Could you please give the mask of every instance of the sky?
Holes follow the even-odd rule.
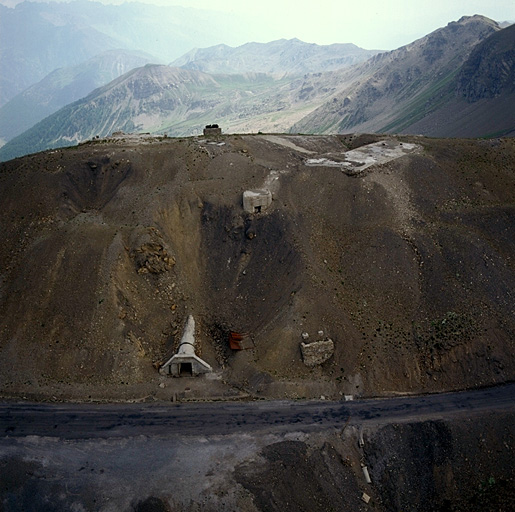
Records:
[[[290,39],[295,37],[309,43],[325,44],[338,43],[352,43],[367,49],[390,50],[409,43],[452,21],[456,21],[464,15],[481,14],[497,21],[515,21],[515,0],[418,0],[202,0],[138,0],[141,2],[162,5],[172,5],[220,11],[244,18],[251,34],[259,34],[258,38],[252,37],[260,43],[283,38]],[[21,0],[0,0],[3,5],[13,6]],[[96,0],[103,3],[120,4],[122,0]],[[44,0],[48,2],[64,0]]]

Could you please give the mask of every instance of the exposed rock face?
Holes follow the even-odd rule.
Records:
[[[330,359],[334,352],[334,342],[330,339],[312,342],[307,344],[303,342],[301,344],[301,349],[303,360],[305,365],[311,367],[319,365]]]
[[[453,100],[455,96],[455,79],[458,69],[467,59],[472,49],[493,34],[499,31],[499,25],[481,15],[462,18],[408,45],[387,53],[376,55],[360,66],[341,73],[341,82],[348,84],[339,93],[294,125],[290,132],[315,133],[347,132],[351,131],[383,133],[388,132],[398,133],[429,114],[447,100]],[[419,129],[413,133],[428,133]]]
[[[469,58],[460,72],[457,82],[457,95],[464,98],[471,103],[484,98],[492,98],[505,92],[510,93],[515,92],[515,25],[514,25],[496,33],[483,42],[477,45],[471,53]]]
[[[136,263],[138,274],[147,273],[158,274],[170,270],[175,264],[175,259],[168,253],[161,235],[156,228],[149,228],[142,233],[136,236],[135,247],[131,253]]]

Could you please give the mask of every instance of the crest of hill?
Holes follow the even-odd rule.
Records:
[[[295,38],[290,40],[282,39],[266,43],[248,43],[234,48],[223,44],[203,49],[195,48],[175,61],[170,65],[212,73],[223,73],[236,74],[248,72],[257,72],[283,74],[287,73],[298,74],[322,72],[343,68],[362,62],[377,54],[379,50],[365,50],[351,43],[345,44],[320,45],[307,43]]]
[[[379,54],[356,68],[342,73],[341,80],[345,84],[340,93],[292,127],[292,132],[323,133],[334,133],[349,131],[402,132],[441,107],[447,101],[455,95],[451,85],[475,46],[500,30],[497,23],[483,16],[464,17],[408,45],[387,53]]]

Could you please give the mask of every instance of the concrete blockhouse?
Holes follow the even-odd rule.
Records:
[[[265,189],[260,189],[256,190],[248,190],[243,193],[243,207],[246,212],[253,213],[259,213],[269,207],[272,202],[272,194],[269,190]]]
[[[171,375],[175,377],[188,376],[195,376],[212,372],[211,366],[195,354],[195,324],[193,316],[188,317],[183,335],[181,339],[177,353],[168,360],[160,369],[160,373],[166,375]]]
[[[218,136],[222,134],[222,131],[218,124],[214,124],[210,125],[206,125],[206,126],[203,130],[203,135],[206,136]]]

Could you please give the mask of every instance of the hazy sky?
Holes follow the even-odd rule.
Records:
[[[228,12],[245,18],[250,33],[259,33],[259,42],[267,42],[275,39],[296,37],[307,42],[322,44],[351,42],[368,49],[393,49],[409,43],[450,22],[457,20],[464,15],[482,14],[497,21],[515,20],[515,0],[418,0],[204,0],[139,0],[142,2],[163,5],[176,5]],[[20,0],[0,0],[5,5],[17,4]],[[98,0],[104,3],[122,4],[121,0]],[[224,42],[222,34],[220,42]]]

